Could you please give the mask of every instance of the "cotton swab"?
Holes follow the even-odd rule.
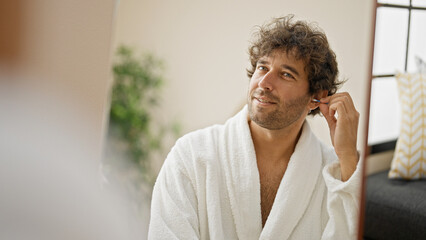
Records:
[[[329,103],[324,103],[317,99],[312,99],[312,101],[319,103],[327,104]]]

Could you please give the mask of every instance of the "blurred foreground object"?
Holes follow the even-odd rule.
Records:
[[[70,128],[72,122],[84,122],[84,116],[78,116],[71,110],[76,108],[75,104],[64,102],[57,102],[58,98],[54,94],[42,91],[35,86],[28,87],[22,79],[14,79],[7,84],[2,84],[0,91],[0,109],[3,114],[0,126],[0,200],[0,239],[22,240],[33,239],[53,240],[60,239],[112,239],[141,239],[144,233],[134,231],[137,223],[136,216],[130,214],[127,208],[125,196],[113,192],[111,188],[101,188],[99,169],[96,165],[93,156],[96,156],[96,149],[85,148],[88,144],[78,129],[85,126],[78,125]],[[92,128],[88,124],[87,129]]]
[[[44,153],[45,150],[35,150],[35,152],[25,151],[2,152],[0,167],[0,239],[21,240],[58,240],[78,240],[101,239],[105,240],[128,239],[141,239],[131,229],[129,225],[133,219],[129,218],[121,197],[101,188],[96,174],[80,161],[66,158],[55,158]]]
[[[27,0],[5,1],[0,0],[0,43],[4,44],[0,48],[0,239],[10,240],[105,239],[141,239],[142,233],[135,233],[133,226],[136,222],[124,204],[125,197],[114,193],[110,187],[102,188],[99,171],[106,118],[107,90],[111,79],[110,66],[110,51],[116,1],[90,0],[66,0],[62,1],[46,0]]]

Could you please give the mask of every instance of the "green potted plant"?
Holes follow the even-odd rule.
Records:
[[[145,183],[152,186],[156,177],[151,168],[153,155],[160,153],[164,153],[163,144],[163,140],[166,134],[172,133],[175,137],[179,134],[180,128],[178,123],[161,124],[155,117],[154,110],[159,107],[159,99],[164,82],[162,75],[164,68],[163,62],[150,54],[145,54],[140,57],[136,57],[133,50],[127,46],[120,46],[117,51],[115,60],[113,66],[113,72],[114,82],[112,88],[110,116],[110,127],[109,131],[115,131],[115,135],[125,143],[124,157],[128,160],[118,159],[118,161],[131,161],[133,166],[137,166]]]

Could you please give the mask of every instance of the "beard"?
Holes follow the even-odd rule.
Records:
[[[278,97],[276,97],[271,93],[262,89],[256,89],[248,98],[248,107],[249,115],[250,119],[258,125],[264,128],[271,130],[277,130],[285,128],[289,126],[298,120],[303,114],[310,99],[309,93],[298,98],[287,101],[283,104]],[[260,106],[255,106],[253,103],[255,97],[259,97],[263,96],[269,99],[275,103],[275,109],[264,108]]]

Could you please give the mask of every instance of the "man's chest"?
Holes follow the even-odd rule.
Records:
[[[261,205],[262,221],[262,225],[264,225],[269,215],[275,200],[276,196],[278,190],[284,174],[287,167],[287,164],[280,166],[263,166],[259,164],[258,166],[259,170],[260,183]]]

